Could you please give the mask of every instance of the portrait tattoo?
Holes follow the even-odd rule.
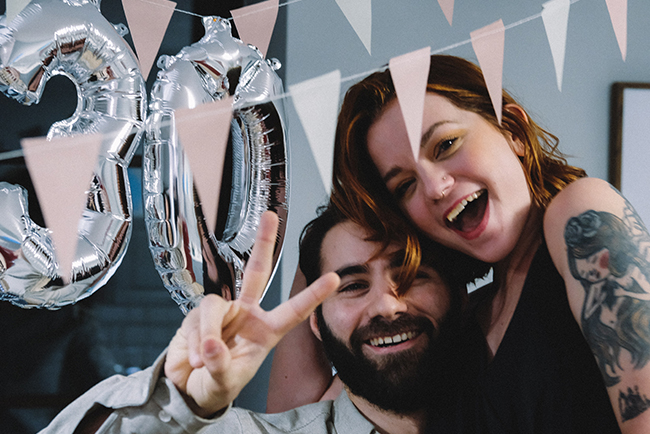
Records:
[[[650,360],[650,236],[639,216],[627,202],[622,218],[607,212],[590,210],[570,219],[565,228],[564,237],[567,248],[568,263],[572,276],[580,282],[585,292],[585,299],[581,314],[581,325],[587,341],[593,351],[607,387],[612,387],[620,382],[621,364],[623,357],[631,361],[632,369],[642,369]],[[647,410],[650,402],[639,391],[628,388],[627,392],[620,391],[619,402],[621,414],[630,419]]]

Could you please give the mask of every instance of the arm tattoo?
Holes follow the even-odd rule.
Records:
[[[570,219],[565,229],[564,236],[567,249],[569,267],[573,277],[581,283],[585,291],[585,300],[581,314],[581,325],[586,338],[593,351],[608,388],[620,383],[621,357],[625,351],[634,369],[641,369],[650,362],[650,237],[639,216],[627,202],[622,219],[612,213],[590,210]],[[619,393],[619,404],[624,421],[633,418],[650,407],[650,401],[636,389],[628,389]]]

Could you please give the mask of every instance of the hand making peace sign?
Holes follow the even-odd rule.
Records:
[[[253,377],[270,351],[287,332],[307,318],[310,314],[339,284],[339,277],[334,272],[324,275],[306,289],[271,311],[264,311],[259,305],[259,300],[263,293],[272,270],[272,258],[278,223],[278,215],[267,211],[261,219],[255,244],[245,270],[240,297],[232,302],[213,294],[207,295],[197,307],[189,312],[170,344],[165,365],[165,374],[187,398],[188,403],[198,416],[208,416],[226,407]]]

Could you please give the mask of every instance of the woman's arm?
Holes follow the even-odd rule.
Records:
[[[607,254],[599,257],[599,261],[586,265],[583,259],[580,266],[600,265],[603,274],[607,274],[609,279],[625,279],[626,274],[635,267],[642,267],[641,272],[646,275],[650,272],[640,245],[650,236],[644,227],[640,234],[637,228],[630,227],[630,215],[635,221],[640,219],[630,204],[607,182],[593,178],[585,178],[574,182],[559,193],[549,206],[544,217],[544,228],[546,241],[555,265],[565,281],[568,299],[574,315],[592,349],[607,385],[609,395],[623,434],[647,433],[650,426],[650,301],[641,299],[621,303],[615,318],[603,322],[598,315],[587,316],[585,310],[586,294],[590,282],[580,276],[575,260],[586,257],[596,258],[594,252],[606,250]],[[618,304],[620,296],[614,294],[615,300],[607,300],[611,304]]]
[[[333,390],[328,393],[328,389],[332,382],[332,371],[320,341],[313,335],[308,320],[301,323],[287,334],[278,344],[275,349],[270,376],[267,400],[267,413],[275,413],[285,411],[303,405],[319,401],[323,399],[332,399],[332,394],[335,398],[343,387],[338,386],[338,392]],[[305,278],[298,269],[291,289],[290,298],[306,287]]]

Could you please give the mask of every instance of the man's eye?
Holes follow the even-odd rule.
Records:
[[[338,292],[340,293],[345,292],[351,292],[361,290],[367,288],[367,284],[360,282],[352,282],[341,287]]]

